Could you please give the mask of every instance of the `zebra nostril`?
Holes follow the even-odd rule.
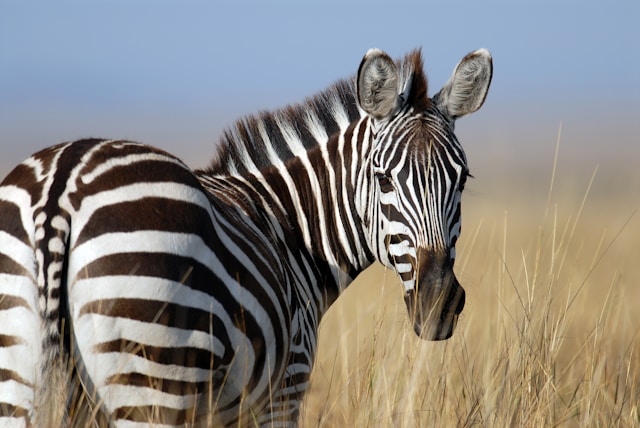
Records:
[[[457,301],[455,308],[455,314],[458,315],[463,311],[466,301],[466,293],[462,286],[457,285],[457,289],[455,292],[454,302]]]

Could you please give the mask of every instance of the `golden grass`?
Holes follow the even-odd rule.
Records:
[[[407,427],[424,426],[568,426],[585,427],[640,426],[640,309],[640,213],[635,213],[639,203],[637,186],[594,192],[601,172],[576,177],[558,167],[563,174],[519,180],[498,180],[491,184],[475,182],[472,187],[491,186],[491,192],[472,192],[463,199],[463,233],[458,245],[456,272],[467,293],[467,304],[453,338],[444,342],[421,342],[413,333],[401,295],[403,289],[392,273],[376,265],[362,275],[330,310],[321,325],[319,353],[302,414],[303,426]]]

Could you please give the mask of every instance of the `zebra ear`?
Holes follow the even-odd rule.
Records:
[[[358,101],[362,109],[368,114],[377,119],[382,119],[387,118],[396,113],[399,105],[398,71],[394,62],[387,54],[378,49],[370,49],[365,55],[359,67],[357,78],[357,93]]]
[[[456,67],[450,79],[438,93],[433,98],[433,100],[441,112],[453,120],[476,111],[481,107],[485,100],[492,78],[493,68],[491,55],[487,49],[480,49],[465,56]]]

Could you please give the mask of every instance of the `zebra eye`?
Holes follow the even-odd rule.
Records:
[[[376,173],[376,178],[380,187],[380,189],[383,193],[387,193],[393,191],[394,189],[393,183],[391,181],[389,176],[383,173]]]
[[[461,175],[459,183],[459,191],[461,192],[464,190],[467,180],[468,177],[474,177],[467,171],[466,171]]]
[[[466,182],[467,177],[466,175],[462,175],[459,182],[459,186],[458,187],[460,192],[462,192],[464,190]]]

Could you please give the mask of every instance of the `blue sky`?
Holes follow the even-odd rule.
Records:
[[[205,164],[222,129],[243,114],[300,100],[340,78],[353,75],[365,50],[377,46],[396,58],[421,45],[433,94],[446,81],[458,60],[468,52],[484,46],[494,54],[494,80],[486,106],[469,121],[462,133],[478,127],[481,138],[507,140],[515,145],[536,144],[531,132],[545,127],[539,139],[554,135],[561,121],[569,134],[606,137],[612,129],[617,142],[630,143],[631,135],[640,129],[640,4],[637,0],[600,2],[583,1],[471,2],[378,1],[268,2],[136,1],[21,2],[1,0],[0,11],[0,176],[7,172],[7,168],[39,148],[65,140],[86,136],[123,137],[141,140],[164,148],[199,166]]]

